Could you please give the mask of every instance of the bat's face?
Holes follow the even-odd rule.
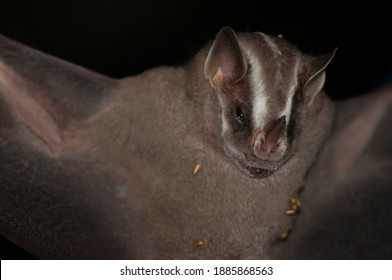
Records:
[[[317,60],[306,57],[295,47],[282,38],[269,36],[261,33],[241,34],[238,38],[230,28],[224,28],[217,36],[211,48],[205,63],[205,74],[218,95],[222,110],[222,134],[225,144],[225,148],[230,157],[250,175],[258,177],[265,177],[277,170],[290,158],[295,148],[296,137],[301,137],[297,131],[296,125],[298,118],[305,117],[304,111],[308,109],[323,85],[325,76],[324,70],[334,54],[321,57]]]

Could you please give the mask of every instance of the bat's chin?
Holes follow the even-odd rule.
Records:
[[[247,174],[253,177],[260,178],[264,178],[269,176],[273,174],[276,170],[267,169],[263,168],[247,166],[248,165],[243,165],[242,167]]]
[[[236,164],[243,171],[248,175],[252,177],[259,178],[264,178],[269,176],[273,174],[277,171],[287,162],[290,157],[290,153],[288,149],[283,157],[276,161],[261,160],[245,154],[244,153],[234,152],[230,149],[226,149],[227,153],[230,157]]]
[[[283,166],[284,162],[280,161],[278,162],[271,162],[267,164],[261,164],[254,166],[255,165],[250,165],[247,163],[242,162],[238,162],[244,172],[253,177],[259,178],[263,178],[267,177],[271,175],[278,170]]]

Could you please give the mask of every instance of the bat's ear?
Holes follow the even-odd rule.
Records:
[[[209,51],[204,67],[205,76],[210,82],[213,87],[217,89],[218,88],[225,85],[230,85],[234,84],[243,78],[247,71],[247,62],[245,56],[238,43],[236,33],[229,27],[223,27],[217,35]]]
[[[21,123],[42,140],[52,151],[65,144],[71,133],[71,124],[87,118],[96,112],[108,97],[115,84],[114,80],[105,77],[27,47],[0,35],[0,101],[5,101],[5,105],[17,123]]]
[[[307,71],[307,79],[303,87],[303,93],[305,101],[308,105],[312,103],[315,96],[320,92],[324,85],[325,81],[325,70],[326,68],[332,60],[336,52],[337,48],[335,48],[332,52],[316,57],[312,57],[310,63],[309,62],[310,67]]]

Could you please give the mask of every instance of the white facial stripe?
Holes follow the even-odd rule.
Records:
[[[222,123],[222,132],[220,133],[224,134],[227,133],[230,127],[228,121],[225,117],[224,111],[223,109],[221,117]],[[218,95],[218,99],[222,108],[225,108],[225,104],[222,100],[220,95]]]
[[[223,113],[222,115],[222,134],[224,134],[228,131],[229,127],[229,125]]]
[[[265,82],[263,81],[262,68],[260,59],[255,55],[254,56],[255,50],[251,48],[249,48],[246,44],[242,44],[241,47],[245,54],[247,58],[249,63],[252,67],[252,70],[250,76],[250,82],[251,92],[253,93],[252,98],[252,103],[253,105],[252,110],[252,114],[253,122],[255,127],[259,127],[263,125],[266,118],[268,112],[267,109],[267,96],[265,86]]]
[[[263,39],[267,45],[271,50],[276,63],[276,67],[275,86],[279,86],[279,85],[281,82],[282,78],[281,67],[281,63],[280,56],[282,56],[282,52],[278,46],[271,38],[271,37],[263,33],[259,32],[257,34],[264,38]]]
[[[290,116],[291,112],[293,99],[297,85],[298,85],[298,77],[299,63],[299,59],[297,56],[296,59],[295,64],[293,68],[293,72],[292,77],[290,83],[290,88],[288,93],[287,100],[285,106],[285,107],[282,112],[281,116],[285,115],[286,117],[286,123],[288,124],[290,120]]]
[[[265,90],[264,82],[262,78],[262,73],[261,64],[256,57],[255,58],[252,54],[249,58],[252,66],[251,80],[251,84],[253,95],[253,109],[252,107],[254,126],[259,127],[263,125],[263,120],[265,120],[268,112],[267,109],[267,94]]]
[[[263,33],[260,32],[256,33],[263,37],[264,40],[271,49],[273,52],[275,57],[277,56],[281,56],[282,54],[281,50],[279,48],[271,38],[267,35]]]
[[[255,50],[247,47],[246,46],[241,46],[247,57],[252,68],[252,71],[250,76],[251,88],[253,95],[253,106],[252,110],[254,126],[263,128],[268,117],[272,113],[268,107],[268,100],[267,87],[263,79],[264,75],[263,70],[262,59],[254,54]],[[275,67],[274,84],[277,88],[282,85],[282,78],[283,78],[281,66],[281,61],[282,51],[272,38],[265,34],[261,33],[256,33],[261,36],[266,44],[265,45],[272,51],[272,57],[267,57],[264,59],[268,60],[274,59]],[[289,89],[288,89],[286,101],[280,115],[281,116],[285,115],[287,124],[290,120],[290,116],[292,108],[294,94],[298,83],[299,57],[296,57],[295,63],[292,74]]]

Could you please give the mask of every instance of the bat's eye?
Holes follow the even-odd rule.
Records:
[[[247,121],[244,113],[240,106],[237,106],[235,111],[235,115],[237,120],[241,126],[245,127],[247,123]]]

